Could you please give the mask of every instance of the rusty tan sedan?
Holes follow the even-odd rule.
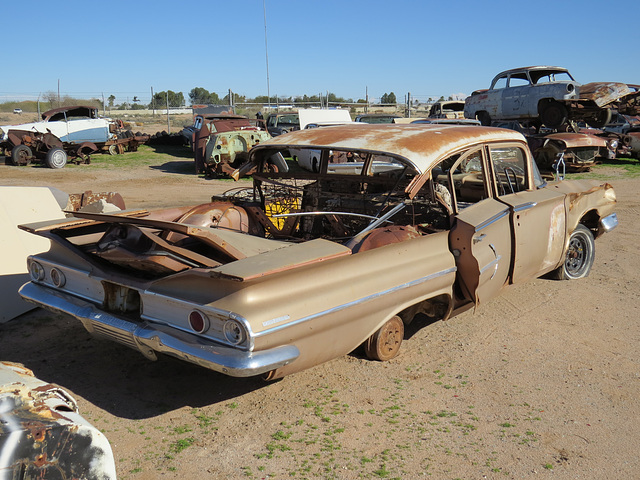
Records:
[[[22,297],[40,306],[77,317],[88,331],[138,350],[151,360],[164,353],[233,376],[263,375],[272,380],[347,354],[362,345],[369,358],[386,361],[397,354],[404,335],[404,326],[414,319],[446,319],[465,308],[488,301],[506,286],[550,273],[558,279],[576,279],[587,276],[593,264],[596,238],[617,226],[615,193],[610,184],[587,180],[544,182],[538,171],[522,134],[505,129],[440,125],[346,125],[288,133],[252,148],[250,169],[256,168],[252,188],[234,190],[205,204],[154,211],[139,210],[110,214],[74,213],[74,218],[20,227],[52,240],[51,250],[27,259],[32,280],[21,288]],[[320,151],[319,172],[308,172],[291,161],[287,172],[279,172],[269,160],[291,149]]]

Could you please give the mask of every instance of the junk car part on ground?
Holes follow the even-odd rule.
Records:
[[[57,479],[116,480],[116,471],[112,450],[106,437],[79,414],[76,402],[66,390],[36,378],[32,371],[20,365],[6,362],[0,362],[0,479]]]
[[[569,120],[584,121],[597,128],[601,128],[608,123],[612,115],[612,108],[623,114],[636,115],[640,112],[640,93],[635,86],[616,82],[600,83],[596,82],[583,85],[575,81],[566,68],[547,66],[534,66],[509,70],[499,73],[492,81],[489,90],[478,90],[466,99],[464,112],[466,118],[477,118],[484,125],[490,125],[493,120],[525,120],[530,119],[551,128],[558,128]]]
[[[249,154],[255,169],[252,188],[234,190],[203,205],[154,211],[138,210],[110,215],[79,213],[69,220],[20,227],[52,240],[52,250],[27,259],[32,280],[20,289],[21,296],[37,305],[77,317],[88,331],[138,350],[151,360],[161,352],[228,375],[278,378],[347,354],[363,344],[368,357],[386,361],[397,354],[403,339],[403,328],[419,313],[442,320],[470,306],[484,304],[507,286],[549,273],[566,280],[587,277],[593,264],[596,238],[617,226],[615,193],[608,183],[586,180],[543,182],[521,133],[495,128],[435,125],[348,125],[302,130],[284,135],[254,147]],[[319,173],[293,168],[285,173],[269,171],[269,158],[282,150],[307,148],[322,151]],[[338,169],[330,160],[351,155],[360,159],[351,169]]]

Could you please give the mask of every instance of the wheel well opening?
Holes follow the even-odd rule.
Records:
[[[438,296],[419,302],[401,311],[398,315],[407,327],[405,330],[405,339],[409,338],[419,330],[424,327],[440,320],[446,320],[449,316],[453,308],[453,304],[451,296],[447,294],[443,294]]]
[[[581,218],[580,223],[586,227],[591,231],[595,239],[601,234],[599,231],[599,225],[600,217],[595,209],[588,212]]]

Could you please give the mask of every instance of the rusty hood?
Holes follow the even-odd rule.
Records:
[[[580,86],[579,89],[580,99],[593,101],[599,108],[610,104],[632,93],[633,93],[627,84],[616,82],[593,82]]]
[[[594,147],[607,147],[608,144],[605,138],[583,133],[555,133],[544,136],[544,138],[560,142],[564,144],[565,148]]]

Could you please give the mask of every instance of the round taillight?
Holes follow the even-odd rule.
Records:
[[[202,333],[209,328],[209,320],[207,316],[203,313],[197,310],[193,310],[189,315],[189,323],[191,328],[197,333]]]
[[[225,338],[229,342],[234,345],[238,345],[242,343],[245,339],[245,335],[244,330],[241,325],[237,322],[233,320],[229,320],[225,322],[223,329]]]
[[[31,260],[29,263],[29,273],[33,281],[40,281],[44,280],[45,276],[45,271],[42,265],[35,261]]]
[[[53,283],[56,287],[60,288],[64,286],[66,282],[66,278],[64,274],[59,269],[55,268],[53,268],[50,273],[51,279]]]

